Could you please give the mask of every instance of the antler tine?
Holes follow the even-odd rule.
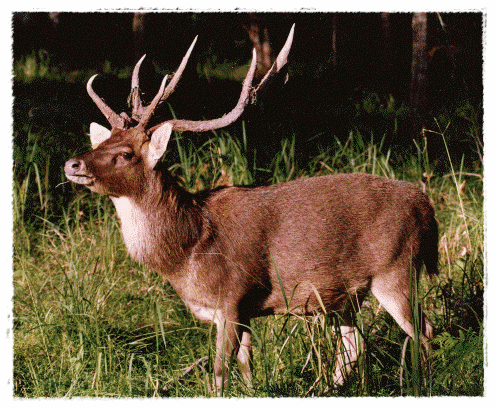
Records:
[[[146,54],[144,54],[137,63],[133,71],[132,77],[131,92],[129,96],[128,101],[132,107],[132,118],[138,121],[143,113],[144,108],[143,107],[143,103],[141,99],[141,92],[139,88],[139,73],[140,67],[142,63],[146,56]]]
[[[174,91],[175,87],[180,79],[189,59],[190,56],[198,38],[198,36],[196,36],[182,60],[180,65],[177,70],[162,96],[160,103],[166,100],[170,95]]]
[[[89,95],[103,114],[107,119],[113,128],[124,128],[126,124],[125,119],[120,116],[113,111],[96,93],[92,88],[92,84],[97,75],[98,74],[94,74],[89,80],[87,84],[87,91]]]
[[[163,95],[165,88],[165,86],[169,77],[166,75],[163,79],[158,93],[156,95],[153,100],[150,104],[145,110],[139,121],[139,125],[140,125],[144,128],[145,128],[157,106],[160,104],[162,95]]]
[[[244,81],[243,81],[241,94],[237,104],[232,111],[220,118],[204,121],[180,120],[165,121],[173,126],[173,130],[180,131],[185,131],[200,132],[218,129],[225,127],[234,122],[240,117],[249,101],[251,87],[256,68],[256,52],[253,48],[252,59],[250,67]],[[155,126],[152,131],[156,128]]]
[[[166,89],[165,84],[167,77],[167,75],[162,82],[161,88],[150,105],[146,109],[138,122],[145,128],[151,118],[157,106],[167,99],[171,95],[175,88],[186,66],[193,49],[196,43],[198,36],[196,36],[182,60],[181,63],[173,77]],[[133,112],[133,118],[134,116],[134,110]]]

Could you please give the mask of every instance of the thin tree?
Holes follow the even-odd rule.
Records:
[[[133,29],[134,52],[135,56],[135,63],[142,57],[145,52],[145,21],[146,13],[142,12],[134,12],[133,15],[132,29]]]
[[[412,19],[412,59],[411,74],[410,101],[412,125],[412,136],[415,137],[422,128],[427,105],[427,24],[427,13],[414,13]]]

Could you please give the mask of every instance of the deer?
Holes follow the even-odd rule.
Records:
[[[93,89],[94,76],[86,83],[89,95],[111,125],[111,129],[95,123],[90,124],[91,150],[66,162],[65,173],[69,181],[110,197],[121,223],[121,232],[127,251],[132,258],[162,275],[171,285],[185,304],[199,320],[214,323],[217,329],[213,378],[218,389],[227,386],[230,357],[237,357],[241,374],[247,384],[251,383],[253,361],[251,319],[269,315],[290,313],[305,315],[333,312],[339,315],[341,340],[337,352],[332,380],[334,387],[342,386],[357,362],[357,325],[354,317],[367,295],[371,292],[409,337],[415,337],[411,305],[411,285],[418,280],[423,265],[429,276],[438,274],[438,228],[432,203],[421,190],[411,183],[363,173],[337,174],[303,178],[279,184],[256,186],[228,186],[191,193],[170,173],[162,160],[173,132],[202,132],[222,128],[237,121],[247,106],[257,103],[257,96],[279,76],[284,74],[294,34],[294,24],[285,43],[271,68],[256,88],[252,86],[257,60],[255,50],[236,106],[224,116],[209,120],[170,119],[153,126],[149,125],[156,108],[170,96],[183,72],[197,39],[192,43],[171,80],[165,76],[156,95],[148,106],[144,105],[139,85],[139,71],[144,55],[137,63],[132,74],[130,99],[132,107],[132,115],[115,113]],[[433,325],[425,315],[420,336],[423,343],[432,338]]]

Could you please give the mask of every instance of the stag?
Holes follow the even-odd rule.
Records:
[[[370,291],[410,337],[414,337],[410,302],[411,284],[417,280],[424,264],[429,275],[437,274],[438,248],[438,231],[433,209],[428,198],[412,184],[365,174],[345,174],[315,177],[262,187],[227,187],[191,194],[169,172],[161,160],[173,131],[203,132],[224,127],[236,121],[247,106],[256,102],[258,93],[284,72],[294,33],[293,25],[286,42],[271,69],[255,89],[252,85],[257,61],[255,51],[237,103],[232,111],[217,119],[202,121],[172,119],[151,127],[149,122],[156,109],[173,91],[185,67],[196,40],[192,44],[172,79],[164,78],[159,91],[147,108],[142,102],[138,79],[141,58],[133,73],[130,100],[133,106],[131,115],[114,113],[93,90],[94,75],[87,83],[88,93],[110,123],[111,129],[93,123],[90,127],[91,151],[66,162],[65,171],[68,180],[110,197],[120,219],[123,238],[130,256],[164,276],[196,317],[216,324],[217,332],[214,382],[222,389],[227,379],[229,358],[236,352],[241,372],[247,382],[251,381],[252,346],[250,320],[256,317],[283,313],[308,314],[332,311],[340,315],[341,350],[337,355],[332,385],[341,386],[357,359],[356,327],[354,315]],[[432,325],[426,317],[421,337],[424,342],[432,335]]]

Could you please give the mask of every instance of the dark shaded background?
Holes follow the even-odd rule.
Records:
[[[482,13],[428,13],[428,83],[422,123],[413,124],[408,115],[383,114],[383,109],[392,97],[396,106],[408,106],[412,74],[412,13],[390,13],[389,34],[386,39],[380,13],[256,13],[258,24],[267,28],[273,53],[277,54],[282,46],[292,24],[296,23],[295,37],[289,60],[290,81],[260,108],[252,109],[244,115],[251,144],[269,155],[278,147],[281,138],[290,138],[295,135],[302,148],[309,148],[308,139],[318,144],[325,144],[335,137],[346,138],[351,129],[356,129],[365,134],[372,132],[379,136],[386,135],[386,145],[401,149],[412,145],[412,140],[420,137],[418,128],[434,126],[434,118],[468,102],[475,107],[482,107]],[[230,110],[237,99],[240,88],[239,82],[201,74],[206,61],[229,62],[234,67],[248,63],[252,46],[246,28],[254,16],[247,13],[152,13],[146,13],[144,36],[138,44],[133,35],[133,13],[61,13],[50,19],[49,13],[13,13],[13,56],[15,61],[34,50],[45,50],[51,63],[63,71],[90,70],[101,73],[106,61],[112,67],[132,66],[141,52],[147,54],[140,85],[151,100],[161,81],[153,65],[167,72],[174,71],[194,37],[200,35],[190,62],[177,90],[169,100],[179,118],[201,119],[219,116]],[[26,112],[47,123],[62,121],[69,127],[93,121],[103,122],[81,84],[67,84],[56,89],[49,82],[39,81],[35,84],[14,84],[15,107],[14,120],[21,123]],[[129,92],[129,78],[121,80],[114,75],[105,75],[95,82],[95,88],[118,113],[126,109],[126,99]],[[464,137],[464,128],[460,128],[451,139],[455,155],[470,154],[476,151]],[[373,93],[378,106],[372,113],[357,112],[357,107]],[[429,144],[432,155],[442,157],[444,147],[436,140]],[[171,116],[165,103],[158,114],[161,121]],[[34,111],[20,108],[24,103],[39,107]],[[241,128],[238,123],[228,130],[234,134],[239,133]],[[332,46],[333,26],[336,38],[334,54]],[[396,130],[391,131],[392,121]]]

